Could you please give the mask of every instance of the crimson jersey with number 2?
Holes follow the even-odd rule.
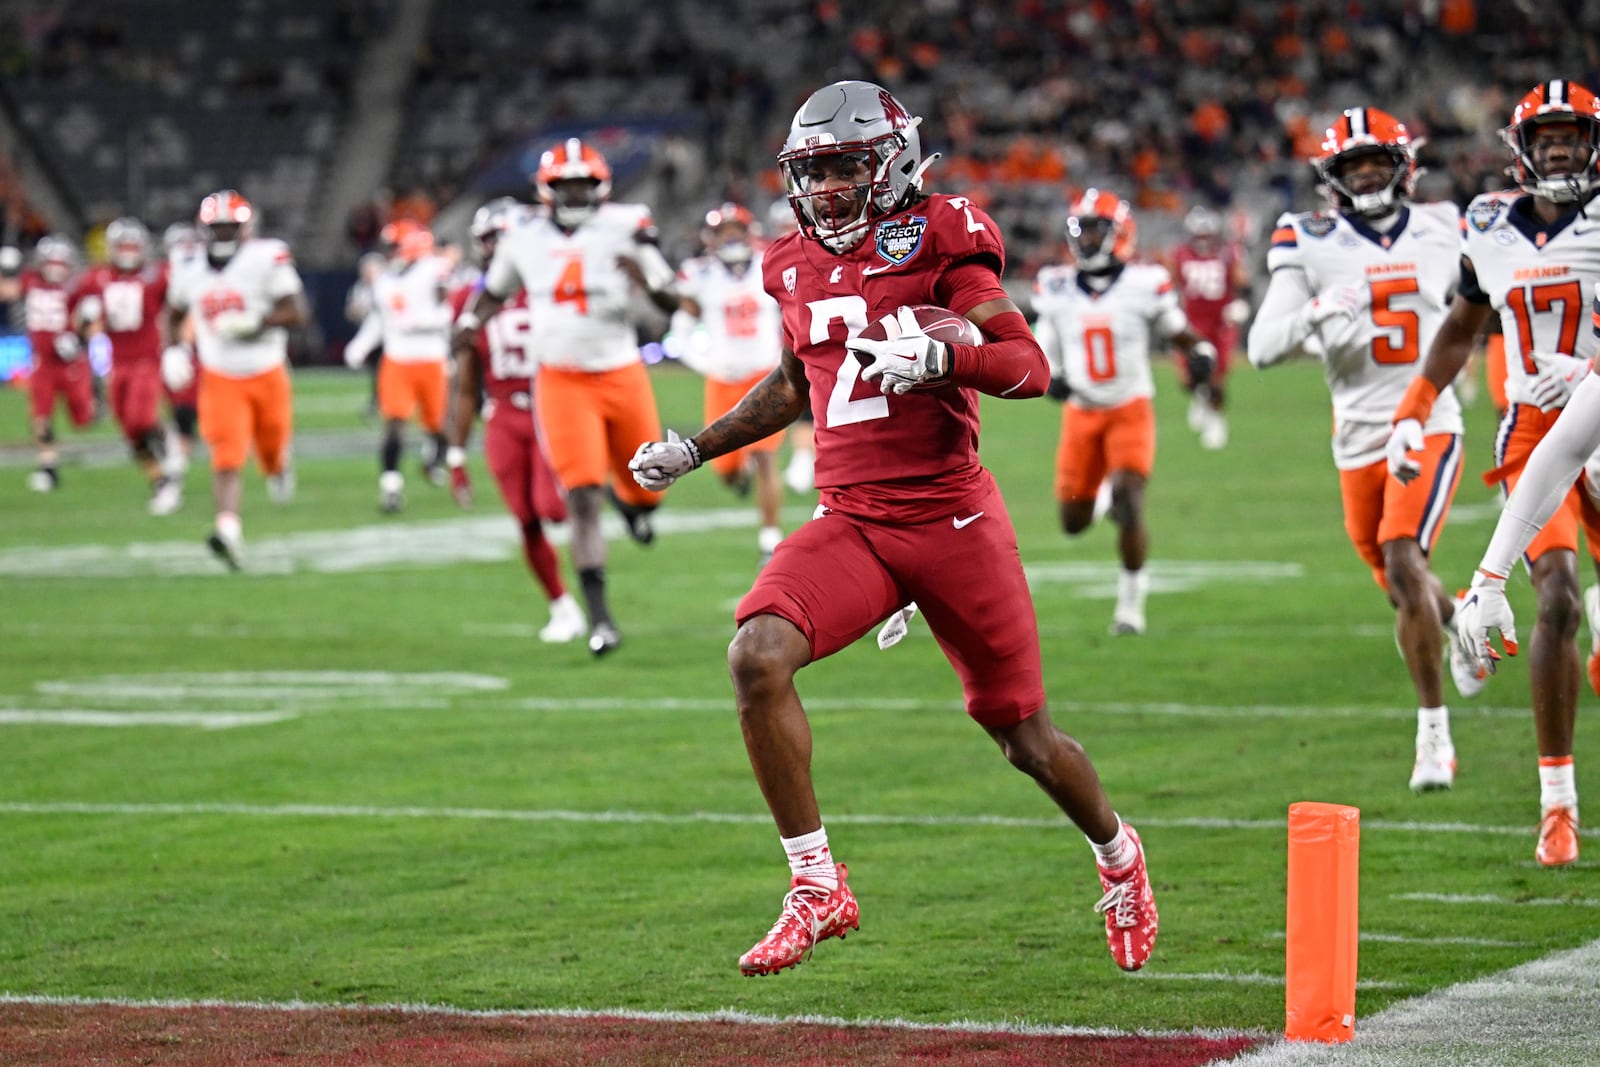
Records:
[[[856,247],[839,256],[800,234],[785,236],[767,250],[763,265],[764,284],[782,309],[784,344],[804,363],[816,425],[816,481],[825,503],[836,502],[843,489],[857,513],[879,512],[885,517],[903,513],[901,493],[875,494],[867,486],[907,479],[934,480],[953,489],[979,476],[977,391],[955,386],[898,395],[883,395],[877,382],[860,379],[861,366],[843,342],[903,305],[935,304],[964,314],[979,302],[942,284],[949,267],[974,258],[990,264],[997,278],[1005,265],[1001,234],[993,220],[963,197],[935,194],[875,223]],[[949,495],[928,486],[930,496]]]

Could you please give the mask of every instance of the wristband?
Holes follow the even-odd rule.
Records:
[[[1397,423],[1406,419],[1414,419],[1425,426],[1431,414],[1434,403],[1441,390],[1424,376],[1419,375],[1413,378],[1394,414],[1392,421]]]
[[[447,447],[445,454],[445,463],[448,468],[453,469],[458,469],[464,466],[465,458],[464,448],[460,446],[452,445]]]
[[[456,320],[455,324],[457,329],[465,331],[476,331],[480,329],[482,324],[481,320],[477,314],[471,311],[464,311]]]

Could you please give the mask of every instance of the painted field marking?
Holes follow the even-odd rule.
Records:
[[[73,709],[48,709],[0,708],[0,725],[32,725],[41,724],[88,727],[191,727],[206,730],[220,730],[265,725],[297,718],[299,713],[266,711],[254,712],[132,712]]]
[[[539,823],[682,825],[708,824],[771,825],[768,813],[602,811],[311,804],[242,804],[215,802],[164,803],[56,802],[0,801],[0,813],[56,815],[224,816],[275,818],[390,819],[429,819]],[[830,815],[830,824],[902,827],[983,827],[1029,829],[1071,829],[1065,815],[1047,818],[994,815],[909,815],[859,813]],[[1381,820],[1364,821],[1364,831],[1495,836],[1527,834],[1527,827]],[[1170,829],[1285,831],[1286,819],[1164,818],[1132,815],[1130,819],[1142,827]],[[1406,894],[1395,899],[1433,899],[1430,895]],[[1492,902],[1493,898],[1460,898],[1460,902]],[[1586,830],[1584,836],[1593,836],[1600,831]],[[1600,906],[1599,899],[1582,906]]]
[[[1528,941],[1481,938],[1461,936],[1423,936],[1361,932],[1358,939],[1362,942],[1393,944],[1455,945],[1471,947],[1528,947],[1534,943]],[[1277,940],[1285,940],[1287,934],[1283,931],[1275,931],[1265,936]]]
[[[1147,982],[1177,981],[1229,983],[1243,985],[1266,985],[1283,986],[1286,982],[1285,976],[1252,972],[1196,972],[1190,973],[1141,970],[1128,976],[1128,980]],[[1401,989],[1414,988],[1414,983],[1407,983],[1382,980],[1358,980],[1357,987],[1363,989]]]
[[[1304,565],[1290,561],[1264,561],[1152,560],[1142,571],[1148,576],[1148,591],[1157,594],[1189,592],[1207,585],[1224,584],[1235,586],[1244,584],[1257,585],[1302,579],[1305,575]],[[1024,568],[1030,587],[1051,584],[1069,584],[1073,596],[1086,599],[1116,599],[1120,565],[1109,561],[1070,561],[1026,563]]]
[[[1074,1037],[1137,1037],[1161,1039],[1200,1038],[1210,1040],[1263,1036],[1263,1031],[1242,1029],[1128,1030],[1106,1027],[1061,1026],[1009,1021],[956,1020],[940,1023],[893,1018],[847,1018],[809,1014],[781,1016],[759,1015],[733,1009],[700,1012],[565,1008],[478,1010],[434,1004],[398,1003],[315,1003],[295,1000],[283,1002],[168,999],[145,1000],[34,995],[0,991],[0,1004],[51,1006],[95,1006],[160,1009],[197,1009],[210,1008],[295,1013],[325,1012],[329,1011],[489,1019],[618,1019],[643,1022],[682,1023],[728,1023],[767,1026],[803,1025],[848,1028],[880,1028],[906,1031]]]
[[[1538,907],[1549,906],[1595,908],[1600,907],[1600,899],[1586,898],[1553,898],[1545,897],[1519,898],[1489,894],[1467,895],[1418,892],[1392,895],[1391,899],[1457,905],[1489,904],[1498,907]]]

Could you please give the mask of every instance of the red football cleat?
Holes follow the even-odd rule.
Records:
[[[1536,858],[1541,865],[1549,867],[1564,866],[1577,862],[1579,851],[1577,814],[1572,808],[1558,805],[1544,813],[1540,824]]]
[[[1128,972],[1138,970],[1148,960],[1157,938],[1158,914],[1147,872],[1144,852],[1138,833],[1124,822],[1124,827],[1138,849],[1137,860],[1126,869],[1113,872],[1099,867],[1099,875],[1105,894],[1095,906],[1096,912],[1105,914],[1108,945],[1117,965]]]
[[[859,929],[859,905],[846,883],[847,869],[843,863],[836,865],[838,884],[832,891],[800,877],[793,879],[779,918],[766,935],[739,960],[740,971],[747,976],[773,974],[794,966],[805,960],[820,941],[833,937],[844,938],[847,931]]]

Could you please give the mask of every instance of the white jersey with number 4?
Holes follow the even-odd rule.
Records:
[[[1168,270],[1161,265],[1136,263],[1125,265],[1107,288],[1098,292],[1073,266],[1045,267],[1037,276],[1033,301],[1038,316],[1037,335],[1054,372],[1065,378],[1073,391],[1069,403],[1086,408],[1109,408],[1155,394],[1150,365],[1151,339],[1164,341],[1188,325]]]
[[[533,215],[510,229],[500,238],[484,279],[489,295],[503,299],[525,289],[532,318],[539,325],[530,338],[531,356],[540,365],[596,372],[618,369],[640,360],[635,330],[630,314],[632,282],[617,264],[618,256],[638,260],[648,276],[665,268],[668,283],[672,274],[654,245],[646,242],[655,232],[649,209],[643,205],[606,202],[573,232],[562,230],[545,214]]]
[[[1529,381],[1540,373],[1530,359],[1530,353],[1558,353],[1592,360],[1600,349],[1592,324],[1591,310],[1600,282],[1600,196],[1592,197],[1556,230],[1536,220],[1532,213],[1533,197],[1511,193],[1478,195],[1469,205],[1463,230],[1462,253],[1471,264],[1472,275],[1463,286],[1463,296],[1478,303],[1487,302],[1499,314],[1505,339],[1507,401],[1530,404]]]
[[[1282,271],[1302,272],[1307,299],[1332,287],[1347,286],[1364,291],[1363,305],[1354,317],[1331,319],[1321,332],[1326,380],[1332,396],[1334,420],[1333,455],[1338,469],[1358,469],[1383,459],[1395,409],[1405,394],[1446,315],[1460,278],[1460,214],[1451,203],[1412,203],[1402,207],[1397,220],[1387,231],[1377,231],[1359,217],[1325,212],[1287,213],[1278,220],[1267,261],[1275,280]],[[1462,434],[1461,408],[1452,388],[1447,387],[1436,400],[1424,433]]]
[[[683,262],[678,277],[678,293],[698,303],[705,340],[703,351],[697,350],[692,362],[696,371],[723,382],[740,382],[778,366],[781,353],[781,312],[775,300],[764,290],[761,254],[757,252],[743,271],[738,273],[713,256],[697,257]]]
[[[167,300],[174,309],[192,312],[198,360],[205,369],[230,377],[246,379],[287,362],[287,330],[270,327],[251,339],[234,339],[217,334],[214,324],[220,314],[244,311],[261,317],[269,314],[281,298],[301,293],[304,287],[287,244],[277,239],[255,238],[243,242],[228,262],[218,269],[204,256],[171,278]]]

